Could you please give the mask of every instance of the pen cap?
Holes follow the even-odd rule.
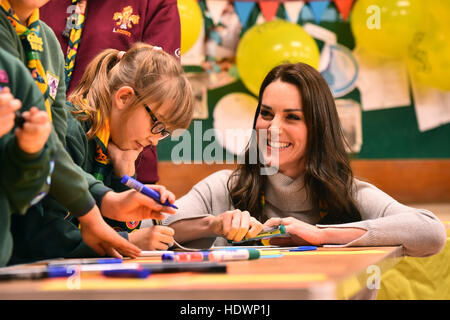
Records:
[[[129,187],[141,191],[144,185],[138,181],[129,177],[128,175],[124,175],[121,180],[121,183],[128,186]]]
[[[260,256],[260,251],[256,249],[247,249],[249,253],[249,258],[248,258],[249,260],[258,259]]]

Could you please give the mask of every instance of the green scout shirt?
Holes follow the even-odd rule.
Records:
[[[65,76],[64,72],[65,60],[59,43],[53,31],[44,22],[39,21],[41,30],[40,35],[43,41],[43,51],[40,56],[40,60],[46,72],[47,81],[50,87],[50,95],[49,99],[51,104],[52,116],[56,132],[63,144],[65,143],[66,125],[67,116],[65,110],[66,95]],[[27,58],[20,38],[12,26],[5,13],[0,10],[0,47],[15,56],[27,66]]]
[[[14,129],[0,138],[0,166],[1,170],[0,179],[0,266],[5,266],[11,255],[13,244],[10,229],[10,220],[11,214],[24,214],[29,207],[31,203],[39,200],[39,195],[45,195],[49,189],[49,183],[48,176],[51,171],[50,166],[51,159],[54,155],[55,149],[50,140],[46,143],[41,151],[31,155],[24,152],[18,147]],[[28,71],[19,60],[0,48],[0,88],[9,87],[14,97],[22,101],[20,112],[28,111],[32,105],[45,111],[43,98],[41,93],[35,85],[34,81]]]
[[[99,256],[83,242],[78,227],[78,220],[74,217],[63,207],[49,197],[43,202],[43,206],[37,206],[32,208],[26,217],[17,216],[12,219],[12,229],[14,235],[20,235],[19,239],[14,238],[15,245],[13,255],[11,259],[12,263],[23,263],[32,261],[58,257],[75,258]],[[95,180],[91,174],[94,172],[96,143],[93,139],[88,141],[85,133],[90,129],[87,122],[79,123],[72,115],[68,115],[66,142],[66,149],[76,164]],[[104,217],[107,223],[120,233],[122,237],[128,238],[127,233],[140,228],[140,221],[134,222],[119,222]],[[119,182],[121,177],[116,177],[111,170],[104,175],[104,183],[115,191],[120,192],[130,189]],[[101,199],[105,193],[103,188],[91,188],[94,198]],[[101,181],[96,182],[103,185]],[[42,212],[37,209],[42,209]]]

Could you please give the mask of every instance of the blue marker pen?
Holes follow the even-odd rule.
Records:
[[[165,203],[161,203],[160,196],[160,195],[157,191],[152,189],[148,187],[136,180],[126,175],[125,174],[121,180],[121,183],[139,192],[148,196],[154,200],[158,203],[163,205],[164,206],[168,206],[177,209],[179,208],[172,204],[167,199]]]

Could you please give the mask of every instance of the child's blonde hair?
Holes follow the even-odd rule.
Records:
[[[114,92],[124,85],[134,88],[135,94],[130,100],[128,107],[142,105],[145,101],[154,113],[159,107],[168,102],[170,106],[165,115],[160,119],[165,125],[167,130],[171,132],[178,128],[186,129],[192,120],[193,113],[194,95],[189,82],[185,76],[179,62],[173,57],[159,48],[143,43],[135,43],[121,58],[119,51],[114,49],[105,49],[90,62],[81,80],[69,97],[69,101],[82,109],[74,112],[79,120],[91,122],[91,129],[86,133],[89,140],[105,125],[106,118],[110,115],[111,103],[111,98]]]

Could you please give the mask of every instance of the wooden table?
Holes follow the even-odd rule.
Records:
[[[158,274],[152,275],[145,279],[113,279],[100,276],[81,276],[75,285],[64,278],[37,280],[15,280],[0,283],[0,299],[139,299],[206,300],[212,299],[229,300],[275,300],[375,298],[377,283],[383,273],[394,266],[403,255],[403,247],[322,248],[317,250],[274,257],[263,256],[256,260],[227,262],[227,274],[208,274],[188,273]]]

